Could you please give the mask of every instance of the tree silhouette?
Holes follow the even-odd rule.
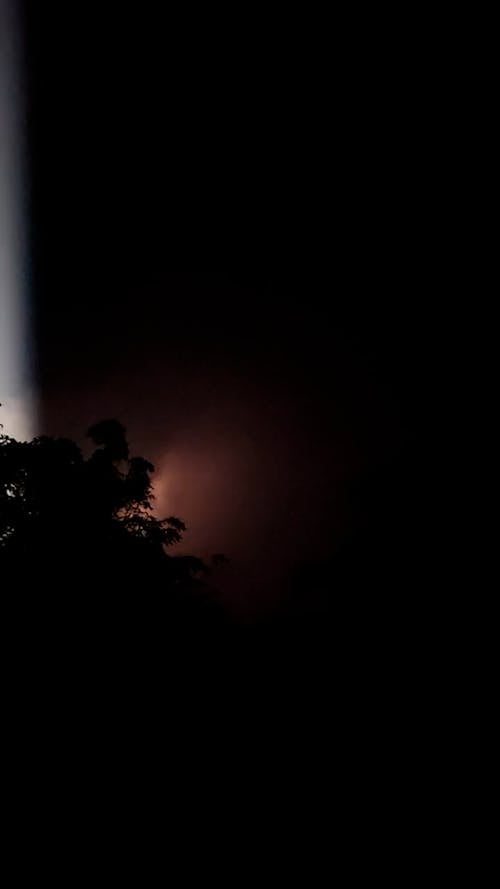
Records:
[[[42,436],[27,442],[20,442],[4,434],[0,435],[0,555],[5,563],[23,574],[37,570],[39,577],[60,589],[74,585],[79,577],[91,587],[119,591],[158,587],[190,591],[201,582],[205,567],[202,561],[193,557],[172,557],[165,550],[181,540],[186,525],[174,515],[161,519],[153,514],[152,463],[140,456],[131,456],[124,427],[117,420],[105,420],[92,426],[87,433],[95,447],[87,459],[77,444],[67,439]]]

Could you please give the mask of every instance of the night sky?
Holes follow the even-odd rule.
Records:
[[[341,24],[329,33],[303,35],[303,46],[284,22],[181,20],[151,4],[27,4],[28,117],[31,200],[32,289],[37,348],[36,361],[43,431],[79,437],[94,420],[114,415],[127,426],[133,450],[152,458],[158,469],[158,510],[179,514],[189,526],[185,547],[199,553],[224,552],[232,559],[225,582],[229,593],[250,610],[279,597],[299,564],[335,554],[357,522],[352,492],[367,475],[381,478],[403,453],[417,454],[432,350],[432,304],[439,281],[432,270],[440,245],[436,206],[428,214],[430,146],[422,121],[421,72],[405,63],[406,43],[387,55],[365,27],[344,34]]]
[[[488,739],[493,648],[484,632],[490,596],[471,538],[484,532],[481,512],[469,508],[467,469],[475,492],[484,462],[483,408],[488,378],[476,353],[496,354],[472,323],[472,305],[492,290],[483,261],[494,234],[488,215],[466,198],[482,190],[489,209],[492,180],[479,118],[495,123],[479,77],[494,84],[483,22],[467,12],[373,7],[287,7],[273,18],[269,9],[233,3],[230,11],[121,0],[0,0],[0,9],[21,14],[24,61],[17,72],[17,46],[0,36],[10,53],[0,91],[0,167],[0,423],[4,423],[0,540],[7,760],[15,783],[13,826],[51,827],[42,854],[60,871],[110,848],[114,873],[125,848],[128,871],[136,853],[141,876],[158,847],[162,869],[172,870],[170,850],[186,849],[182,863],[229,869],[233,885],[244,884],[251,864],[276,860],[278,877],[303,863],[308,886],[323,856],[334,875],[370,868],[411,886],[415,870],[466,861],[461,848],[476,850],[467,812],[478,812],[476,743]],[[149,468],[126,453],[116,426],[87,429],[110,417],[126,426],[131,454],[153,462],[156,516],[179,516],[188,527],[183,541],[166,552],[199,556],[214,569],[206,573],[196,559],[168,559],[162,551],[161,525],[143,520]],[[24,433],[31,381],[38,403],[35,432],[77,440],[87,461],[67,445],[10,441],[9,421]],[[23,326],[22,295],[26,289],[31,338]]]

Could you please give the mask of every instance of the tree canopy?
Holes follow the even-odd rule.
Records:
[[[116,420],[104,420],[90,427],[87,434],[94,447],[87,459],[78,445],[69,439],[44,436],[22,443],[4,434],[0,435],[0,554],[4,564],[15,568],[20,575],[37,570],[40,578],[52,584],[74,586],[80,577],[93,585],[113,585],[121,589],[139,583],[146,586],[160,581],[163,587],[178,588],[198,581],[205,570],[202,561],[193,557],[171,557],[166,550],[181,540],[186,525],[176,516],[159,519],[153,512],[152,463],[140,456],[131,456],[124,427]]]

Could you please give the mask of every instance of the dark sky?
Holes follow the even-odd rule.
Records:
[[[430,376],[435,255],[439,250],[439,200],[428,214],[430,146],[423,120],[422,74],[406,60],[406,42],[389,54],[365,27],[298,34],[282,22],[191,20],[161,14],[156,4],[27,4],[33,280],[38,350],[37,361],[44,431],[78,436],[96,419],[114,414],[128,426],[133,448],[153,458],[159,469],[158,496],[168,512],[177,511],[191,527],[186,544],[203,552],[226,551],[233,559],[240,595],[251,603],[273,595],[301,560],[333,553],[352,525],[351,489],[365,472],[381,472],[421,431],[424,392]]]

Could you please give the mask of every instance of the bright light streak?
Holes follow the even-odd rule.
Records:
[[[0,421],[4,426],[4,432],[20,439],[30,438],[34,431],[35,421],[30,362],[31,343],[27,313],[28,285],[27,219],[28,213],[24,164],[24,112],[22,76],[21,35],[16,9],[20,5],[14,0],[0,0],[0,403]]]

